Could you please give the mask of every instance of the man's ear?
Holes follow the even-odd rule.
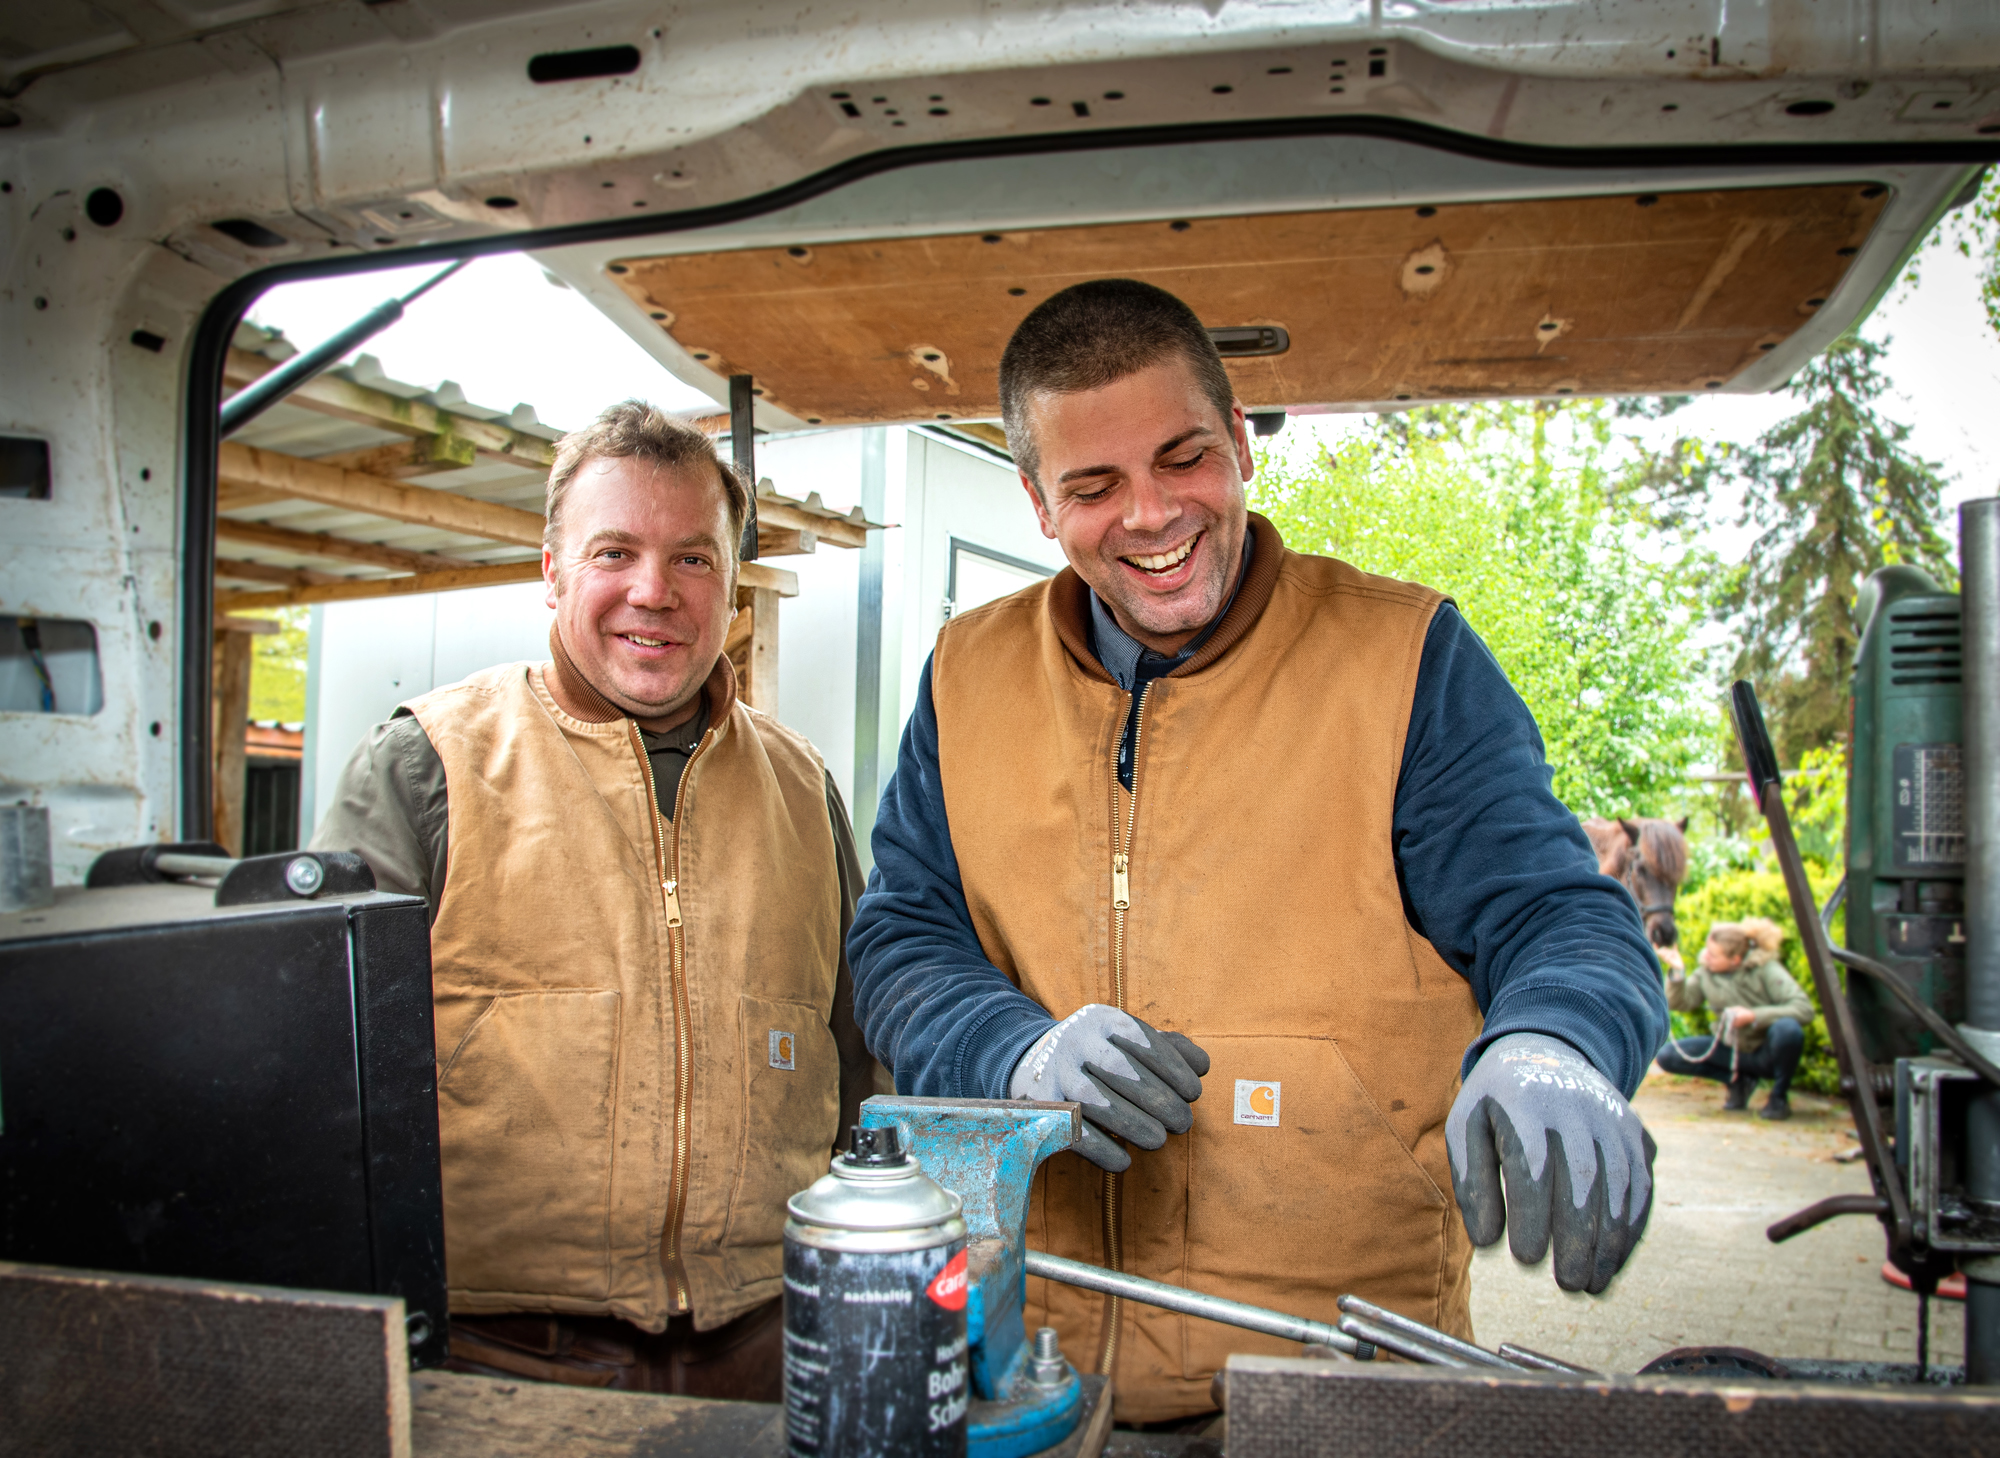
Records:
[[[1255,475],[1255,462],[1250,443],[1245,408],[1240,400],[1232,398],[1230,416],[1230,432],[1236,451],[1240,479],[1247,484]]]
[[[1017,472],[1021,485],[1031,501],[1040,528],[1046,538],[1056,541],[1057,535],[1054,523],[1038,487],[1025,471]]]
[[[554,553],[545,545],[542,556],[542,573],[546,586],[545,605],[554,610],[558,604],[557,600],[560,595],[559,568]]]

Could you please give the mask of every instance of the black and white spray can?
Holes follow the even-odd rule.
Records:
[[[966,1230],[959,1197],[930,1179],[902,1146],[900,1129],[854,1129],[852,1150],[834,1159],[829,1173],[789,1201],[784,1237],[785,1402],[789,1452],[802,1458],[962,1458],[966,1451],[968,1398]]]

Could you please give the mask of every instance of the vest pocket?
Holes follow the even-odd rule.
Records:
[[[837,1132],[840,1069],[837,1046],[817,1007],[804,1003],[760,998],[745,994],[740,998],[741,1120],[735,1179],[721,1245],[725,1274],[736,1289],[760,1280],[775,1280],[782,1271],[782,1236],[787,1200],[825,1173]]]
[[[582,989],[504,994],[492,998],[459,1040],[440,1076],[438,1088],[448,1284],[454,1292],[555,1296],[594,1301],[608,1300],[614,1085],[618,1050],[619,995],[616,991]]]
[[[1446,1279],[1446,1222],[1459,1217],[1376,1108],[1395,1091],[1364,1089],[1333,1039],[1195,1035],[1213,1061],[1188,1139],[1187,1284],[1196,1289],[1336,1325],[1338,1295],[1349,1292],[1425,1321],[1436,1321]],[[1295,1345],[1205,1321],[1183,1318],[1183,1377],[1206,1378],[1233,1351],[1296,1355]],[[1408,1076],[1449,1078],[1453,1070],[1417,1067]]]

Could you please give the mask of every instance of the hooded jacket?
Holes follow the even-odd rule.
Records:
[[[1775,923],[1763,918],[1750,918],[1739,925],[1751,941],[1737,970],[1717,974],[1698,964],[1684,976],[1669,976],[1667,986],[1668,1004],[1673,1011],[1690,1012],[1706,1006],[1719,1015],[1726,1008],[1747,1008],[1754,1014],[1752,1023],[1737,1034],[1737,1046],[1746,1054],[1760,1049],[1767,1040],[1770,1027],[1781,1018],[1790,1018],[1810,1028],[1816,1015],[1810,999],[1785,966],[1780,955],[1784,933]]]

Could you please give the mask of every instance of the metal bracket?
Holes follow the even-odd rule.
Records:
[[[1984,1084],[1980,1076],[1955,1063],[1933,1058],[1900,1059],[1896,1066],[1897,1104],[1896,1152],[1900,1163],[1905,1159],[1914,1237],[1936,1251],[1971,1254],[2000,1254],[2000,1213],[1984,1209],[1970,1200],[1964,1188],[1965,1171],[1954,1154],[1965,1146],[1964,1105]]]

